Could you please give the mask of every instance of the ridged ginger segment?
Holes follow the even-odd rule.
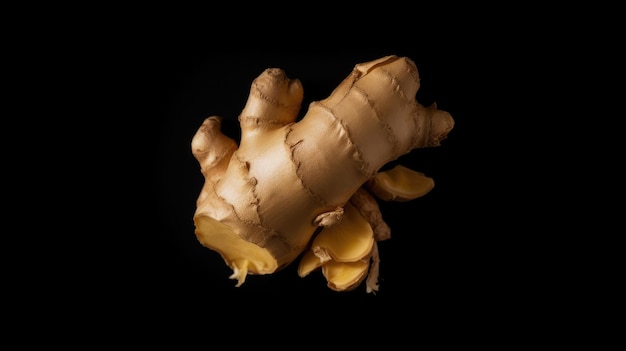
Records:
[[[351,200],[383,165],[417,148],[438,146],[455,124],[450,114],[432,107],[425,108],[414,100],[420,81],[415,65],[409,58],[392,55],[356,65],[350,75],[325,99],[311,103],[305,115],[297,122],[304,94],[300,80],[288,78],[282,69],[269,68],[253,81],[247,101],[239,117],[242,138],[237,142],[221,133],[221,117],[213,116],[206,119],[193,137],[191,144],[193,156],[198,160],[205,181],[197,200],[194,216],[195,234],[202,245],[218,252],[232,271],[239,287],[249,274],[270,274],[287,266],[311,247],[311,240],[319,235],[324,253],[345,260],[348,266],[329,266],[325,271],[336,290],[344,290],[365,279],[358,274],[350,274],[369,265],[377,239],[389,237],[389,230],[381,219],[376,206],[351,206]],[[336,229],[345,239],[327,237],[324,231],[343,227],[355,229],[355,233]],[[303,273],[323,266],[321,261],[312,260],[303,269]]]

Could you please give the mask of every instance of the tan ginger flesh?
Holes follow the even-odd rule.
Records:
[[[192,139],[191,146],[205,180],[197,201],[197,207],[194,215],[195,233],[201,244],[219,253],[233,273],[239,287],[249,274],[271,274],[287,266],[299,257],[309,257],[299,273],[302,277],[320,266],[330,288],[340,291],[350,290],[364,280],[373,265],[378,263],[376,241],[387,239],[390,234],[370,193],[362,194],[369,183],[374,195],[384,194],[385,199],[402,201],[421,196],[428,192],[434,183],[420,173],[379,171],[382,166],[417,148],[438,146],[455,124],[450,114],[435,107],[424,107],[414,99],[420,83],[417,68],[410,59],[391,55],[356,65],[351,73],[326,99],[311,103],[305,115],[297,122],[304,94],[300,80],[288,78],[280,68],[269,68],[253,81],[248,99],[240,115],[241,139],[239,143],[221,133],[221,117],[211,116],[204,121]],[[377,289],[376,277],[369,276],[368,291]]]
[[[415,171],[401,165],[397,165],[390,170],[383,172],[379,172],[369,179],[366,185],[373,194],[380,199],[386,201],[392,201],[405,202],[423,196],[434,188],[434,180],[420,172]]]

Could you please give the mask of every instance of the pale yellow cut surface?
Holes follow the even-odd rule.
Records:
[[[312,246],[314,251],[320,251],[328,254],[334,260],[338,262],[352,262],[357,261],[369,256],[373,246],[374,242],[373,230],[370,224],[349,201],[344,208],[344,214],[341,220],[332,226],[324,228],[314,239]]]
[[[196,234],[200,242],[205,246],[213,250],[218,252],[234,272],[230,279],[238,279],[237,287],[245,281],[246,274],[268,274],[272,273],[276,270],[278,265],[276,260],[267,250],[247,241],[244,240],[229,227],[207,216],[196,216],[194,219],[196,227]]]
[[[320,257],[316,256],[312,250],[309,250],[304,253],[299,263],[298,270],[298,275],[301,277],[305,277],[311,272],[317,269],[322,266],[322,261]]]
[[[361,283],[366,276],[369,268],[369,260],[363,260],[365,261],[347,262],[340,262],[330,261],[325,263],[322,267],[322,272],[328,283],[328,287],[337,291],[341,291],[352,290]]]

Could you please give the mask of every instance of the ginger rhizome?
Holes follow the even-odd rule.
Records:
[[[191,140],[192,153],[198,161],[205,181],[198,198],[194,216],[195,234],[202,245],[219,253],[233,273],[239,287],[249,274],[272,274],[300,258],[298,273],[302,278],[319,268],[333,291],[350,291],[365,281],[368,293],[377,291],[379,262],[377,242],[390,238],[390,229],[384,221],[375,198],[387,201],[408,201],[428,193],[435,184],[431,178],[402,166],[380,172],[383,166],[417,148],[438,146],[454,126],[454,121],[448,112],[419,104],[415,98],[420,83],[417,68],[409,58],[392,55],[356,65],[351,73],[326,99],[311,103],[305,115],[297,121],[303,98],[303,88],[299,79],[289,79],[282,69],[268,68],[253,81],[248,99],[239,117],[241,136],[239,143],[221,132],[221,116],[207,117]]]

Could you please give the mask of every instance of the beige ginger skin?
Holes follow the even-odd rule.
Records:
[[[416,148],[439,146],[455,124],[450,114],[435,107],[424,107],[414,99],[420,83],[417,68],[409,58],[392,55],[356,65],[351,73],[326,99],[311,103],[305,115],[297,122],[303,98],[303,87],[298,79],[289,79],[280,68],[267,68],[252,84],[247,102],[240,115],[241,139],[239,143],[221,133],[221,117],[214,116],[206,118],[191,141],[192,152],[199,163],[205,182],[198,198],[194,219],[197,237],[201,244],[219,253],[232,271],[239,287],[249,274],[271,274],[287,266],[304,253],[310,257],[307,268],[298,272],[302,276],[321,266],[332,290],[351,290],[363,281],[370,267],[367,263],[378,254],[374,242],[389,237],[388,233],[380,233],[380,228],[387,231],[372,197],[361,193],[368,186],[370,193],[387,200],[407,201],[428,192],[434,184],[431,178],[401,167],[391,174],[379,171],[381,167]],[[332,240],[319,238],[319,242],[329,242],[332,247],[310,246],[321,227],[329,230],[335,227],[347,238]],[[339,228],[347,207],[353,205],[356,212],[350,207],[349,219]],[[377,283],[368,283],[368,291],[377,290]],[[360,234],[349,239],[351,228]],[[379,228],[378,233],[363,222]],[[350,248],[351,242],[363,243]]]

